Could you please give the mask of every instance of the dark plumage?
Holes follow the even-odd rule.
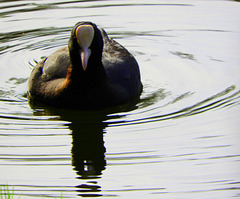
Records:
[[[34,68],[30,76],[28,83],[28,99],[35,101],[39,101],[52,106],[67,108],[83,109],[90,108],[96,108],[123,104],[135,99],[138,99],[142,90],[142,85],[140,79],[140,74],[138,65],[135,59],[125,48],[115,41],[109,38],[103,29],[98,29],[96,25],[90,22],[79,22],[73,27],[69,41],[68,46],[58,50],[45,59],[39,62]]]

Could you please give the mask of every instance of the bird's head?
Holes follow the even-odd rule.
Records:
[[[80,22],[76,24],[72,30],[71,35],[69,42],[69,46],[70,54],[72,54],[73,57],[74,55],[75,62],[79,62],[78,65],[81,65],[82,69],[86,71],[88,67],[88,63],[90,58],[95,59],[101,59],[102,52],[103,46],[103,41],[100,30],[98,29],[96,25],[90,22]]]

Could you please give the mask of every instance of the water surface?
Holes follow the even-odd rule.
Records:
[[[116,198],[235,198],[240,196],[240,148],[240,129],[239,125],[240,111],[240,42],[240,26],[239,1],[202,1],[192,0],[180,1],[102,1],[44,0],[46,1],[0,1],[0,69],[0,184],[7,184],[14,187],[15,194],[21,194],[21,198],[44,198],[59,197],[61,193],[67,198],[91,197]],[[126,106],[96,111],[85,111],[63,110],[44,106],[32,107],[26,99],[27,79],[35,62],[67,44],[71,28],[77,22],[83,20],[91,21],[102,27],[115,39],[127,48],[136,58],[140,66],[144,88],[140,103],[133,107]]]

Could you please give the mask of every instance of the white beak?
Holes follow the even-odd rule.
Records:
[[[76,36],[78,43],[80,47],[81,48],[79,53],[80,53],[81,60],[83,69],[85,71],[87,68],[88,61],[91,54],[91,49],[89,49],[93,40],[94,34],[94,28],[90,25],[80,25],[76,30]]]

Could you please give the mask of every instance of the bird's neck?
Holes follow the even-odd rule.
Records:
[[[70,48],[69,50],[70,60],[70,66],[68,69],[66,80],[72,85],[81,86],[86,86],[88,85],[89,87],[96,86],[101,86],[105,84],[108,82],[106,73],[102,63],[102,51],[96,52],[92,52],[92,53],[88,61],[87,67],[85,71],[84,71],[82,66],[81,61],[79,54],[79,50],[74,49]]]
[[[105,70],[101,62],[95,63],[89,60],[89,65],[88,67],[84,72],[81,65],[77,65],[73,63],[72,63],[68,69],[66,80],[70,83],[77,86],[83,85],[81,86],[94,86],[99,87],[107,83],[108,82]]]

